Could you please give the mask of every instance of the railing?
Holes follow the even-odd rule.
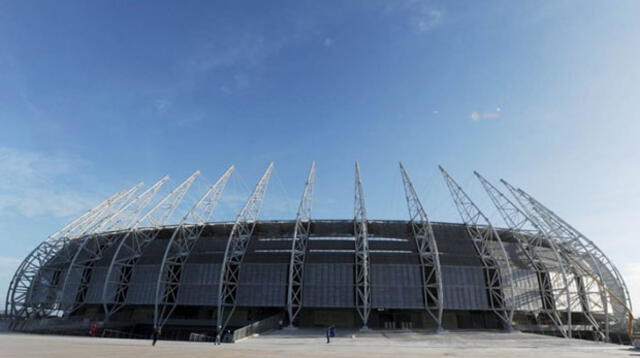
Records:
[[[279,322],[283,319],[283,315],[284,314],[280,313],[273,316],[237,329],[233,333],[232,338],[232,342],[237,342],[253,335],[262,333],[279,328],[280,324]]]
[[[196,333],[190,333],[189,337],[189,341],[196,342],[211,342],[215,341],[215,337],[209,336],[204,334]]]
[[[149,339],[150,337],[144,335],[136,334],[129,332],[111,329],[104,329],[103,328],[101,337],[106,338],[123,338],[144,339]]]

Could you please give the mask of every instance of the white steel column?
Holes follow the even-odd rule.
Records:
[[[355,259],[355,301],[356,309],[362,321],[362,329],[367,331],[371,304],[370,275],[370,267],[367,218],[364,196],[360,175],[360,170],[359,163],[355,162],[355,189],[354,212]]]
[[[110,318],[112,314],[121,309],[125,304],[133,271],[146,246],[157,238],[160,232],[160,228],[165,225],[190,188],[201,172],[196,171],[161,200],[143,216],[137,220],[120,241],[109,266],[102,288],[102,300],[106,321]],[[108,295],[108,290],[114,288],[111,298]]]
[[[121,235],[114,233],[100,237],[100,233],[114,230],[121,230],[129,227],[139,216],[144,208],[148,206],[162,185],[169,178],[165,177],[149,189],[132,200],[129,199],[134,195],[135,191],[131,191],[128,196],[123,197],[120,206],[101,221],[89,235],[85,235],[68,267],[63,283],[59,300],[61,309],[66,317],[78,309],[84,303],[95,263],[102,258],[102,252],[116,242]],[[69,287],[72,282],[71,277],[75,270],[81,272],[77,289],[67,299]]]
[[[409,214],[410,224],[420,259],[422,276],[423,294],[425,309],[431,318],[435,321],[437,326],[436,331],[442,331],[443,295],[442,280],[439,256],[439,252],[437,246],[431,223],[419,199],[412,182],[402,163],[399,163],[400,167]]]
[[[521,197],[524,205],[528,206],[532,212],[549,232],[563,251],[579,255],[581,260],[586,261],[589,268],[578,259],[569,254],[566,255],[575,268],[581,271],[584,275],[589,276],[598,284],[605,316],[605,334],[608,338],[611,318],[615,319],[615,324],[622,328],[632,320],[631,304],[624,280],[612,263],[596,245],[546,207],[522,190],[511,187],[515,194]],[[609,307],[614,311],[609,316]],[[503,184],[510,186],[504,179]],[[625,328],[629,331],[629,325]],[[588,286],[583,287],[587,290]]]
[[[105,210],[109,207],[120,197],[125,194],[126,190],[115,194],[95,207],[71,222],[56,232],[50,235],[31,252],[22,262],[16,271],[10,283],[6,298],[6,312],[14,324],[17,320],[27,318],[36,313],[30,296],[37,286],[45,286],[47,289],[54,284],[42,272],[45,266],[52,258],[68,248],[69,241],[85,232],[87,227],[99,218]],[[40,315],[48,315],[48,308],[42,306]],[[50,302],[52,307],[55,297],[51,297]]]
[[[267,169],[257,184],[253,192],[238,215],[228,239],[222,264],[218,289],[217,326],[218,331],[216,338],[219,342],[222,333],[231,318],[236,307],[240,269],[258,217],[273,167],[273,163],[270,163]]]
[[[315,181],[315,162],[313,162],[310,168],[296,216],[296,221],[292,243],[289,270],[287,297],[287,311],[289,319],[289,326],[293,327],[294,320],[296,319],[302,307],[302,299],[303,281],[305,257],[308,241],[310,235],[311,217],[311,205]]]
[[[471,239],[485,268],[485,275],[489,293],[489,301],[491,309],[503,322],[508,330],[512,329],[514,306],[513,275],[508,255],[498,233],[489,220],[448,173],[440,166],[439,168],[451,193],[453,200]]]
[[[213,212],[219,201],[226,185],[235,168],[231,166],[225,172],[207,191],[183,218],[174,232],[166,247],[158,275],[154,305],[154,328],[162,328],[177,306],[184,266],[196,243],[201,236],[206,226],[212,217]]]
[[[571,307],[572,297],[569,292],[568,281],[562,260],[555,246],[544,232],[538,227],[537,223],[533,221],[516,205],[487,180],[478,173],[474,172],[504,220],[522,252],[528,260],[532,268],[536,273],[539,283],[542,302],[542,312],[548,317],[559,332],[566,338],[571,338]],[[556,298],[563,295],[567,298],[567,325],[564,324],[556,304]],[[555,289],[551,277],[552,270],[562,275],[563,286]],[[555,264],[544,260],[541,254],[550,245],[555,257]]]

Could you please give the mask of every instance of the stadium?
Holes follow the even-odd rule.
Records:
[[[352,329],[445,330],[473,329],[533,332],[561,337],[618,342],[630,341],[632,313],[630,298],[621,274],[595,243],[523,190],[503,181],[499,186],[474,173],[496,208],[480,208],[443,168],[439,168],[462,220],[458,223],[431,222],[405,169],[400,165],[409,220],[368,220],[358,163],[355,168],[354,217],[337,220],[316,220],[312,215],[315,163],[311,166],[294,219],[279,221],[260,221],[259,213],[273,167],[269,166],[233,222],[215,222],[214,210],[234,169],[230,167],[191,207],[177,223],[166,222],[200,173],[196,172],[165,196],[156,197],[166,177],[145,190],[140,184],[117,193],[45,239],[22,262],[11,281],[6,303],[12,331],[85,335],[97,326],[102,333],[125,337],[148,337],[153,332],[161,332],[162,338],[179,340],[220,338],[232,341],[255,332],[281,326],[304,328],[335,326]],[[507,227],[495,227],[484,212],[497,209]]]

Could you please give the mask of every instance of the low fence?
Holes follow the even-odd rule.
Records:
[[[240,328],[236,329],[233,333],[231,342],[237,342],[253,335],[262,333],[279,328],[280,328],[280,323],[283,319],[283,315],[284,314],[280,313],[275,315]]]
[[[103,329],[102,332],[101,337],[106,338],[122,338],[143,339],[148,339],[151,337],[145,335],[135,334],[130,332],[111,329]]]
[[[196,342],[213,342],[215,341],[215,337],[209,336],[204,334],[196,333],[190,333],[189,337],[189,341]]]

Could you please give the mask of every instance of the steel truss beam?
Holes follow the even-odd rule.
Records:
[[[154,328],[162,328],[177,306],[181,285],[184,267],[197,241],[201,236],[205,228],[205,224],[211,220],[213,212],[219,201],[226,185],[235,168],[231,166],[224,173],[202,196],[182,219],[174,231],[165,249],[156,284],[156,289],[154,305]]]
[[[56,281],[52,283],[49,276],[44,273],[46,266],[52,258],[67,251],[69,241],[84,234],[93,223],[98,220],[109,207],[128,191],[124,190],[113,195],[86,213],[75,219],[56,232],[50,235],[31,252],[22,262],[12,278],[6,297],[6,311],[12,322],[12,326],[19,320],[34,316],[45,316],[49,314],[49,308],[44,305],[37,305],[32,302],[33,294],[37,287],[42,289],[57,285]],[[55,297],[49,297],[48,301],[53,301]],[[134,188],[143,184],[139,183]]]
[[[72,259],[68,265],[59,300],[60,308],[65,316],[69,316],[85,303],[95,263],[101,259],[104,251],[116,242],[123,234],[117,233],[103,235],[104,232],[122,230],[131,226],[153,199],[163,184],[167,181],[169,177],[165,177],[138,196],[132,199],[136,191],[131,191],[123,197],[120,204],[96,226],[90,234],[84,236]],[[78,284],[73,292],[69,292],[71,285],[78,279]],[[71,278],[78,271],[81,277]]]
[[[439,166],[460,216],[484,266],[485,277],[489,294],[489,302],[491,309],[503,322],[507,330],[511,330],[515,305],[513,285],[513,275],[509,258],[499,235],[489,220],[451,176],[443,168]]]
[[[437,323],[437,331],[442,331],[443,296],[442,279],[438,248],[433,231],[431,223],[419,199],[412,182],[402,163],[399,163],[400,167],[409,214],[411,228],[413,237],[415,241],[420,259],[422,276],[423,294],[425,309],[429,315]]]
[[[264,174],[260,179],[251,195],[238,215],[227,242],[219,279],[217,309],[217,328],[218,330],[216,338],[219,342],[222,333],[231,318],[236,307],[240,269],[258,217],[266,191],[270,176],[273,169],[273,163],[270,163]]]
[[[541,221],[558,241],[560,248],[578,255],[580,259],[586,261],[590,269],[571,255],[569,257],[577,268],[581,269],[586,276],[591,276],[598,285],[605,317],[607,339],[610,328],[610,317],[614,319],[616,324],[622,325],[629,322],[629,317],[633,317],[630,299],[626,285],[618,270],[603,252],[590,240],[523,190],[517,188],[517,193],[524,199]],[[613,310],[613,318],[609,315],[609,308]]]
[[[315,162],[313,162],[310,168],[296,216],[296,220],[292,242],[289,269],[287,300],[287,311],[289,319],[289,324],[292,328],[294,321],[297,317],[302,307],[302,299],[303,281],[305,257],[311,225],[311,205],[315,181]]]
[[[355,259],[355,300],[356,309],[362,321],[363,326],[362,329],[368,329],[368,320],[370,312],[371,304],[370,275],[370,265],[368,235],[368,224],[363,190],[360,175],[360,167],[358,161],[355,164],[355,189],[354,212]]]
[[[566,338],[571,338],[571,305],[567,304],[567,325],[564,324],[556,303],[556,298],[562,295],[566,297],[567,303],[572,302],[569,290],[568,281],[562,259],[555,245],[551,244],[555,259],[555,263],[545,261],[541,255],[551,241],[545,233],[538,227],[537,223],[533,221],[514,203],[487,180],[478,173],[474,172],[508,227],[513,237],[530,264],[538,279],[542,304],[541,312],[546,315],[560,333]],[[550,273],[553,271],[560,272],[563,280],[563,286],[559,288],[554,288],[553,281]]]
[[[51,282],[56,284],[54,285],[45,286],[48,292],[51,292],[53,298],[51,301],[41,302],[35,305],[41,313],[45,313],[49,315],[55,312],[56,317],[61,313],[61,307],[60,300],[65,287],[65,280],[60,280],[65,269],[70,270],[70,264],[75,259],[76,255],[86,238],[103,228],[103,224],[111,219],[115,213],[119,211],[125,203],[129,201],[131,197],[143,184],[140,184],[130,189],[117,199],[89,224],[85,228],[84,233],[75,239],[81,241],[80,245],[74,248],[69,245],[62,250],[62,257],[64,260],[57,268],[45,266],[40,275],[42,277],[45,272],[53,274]],[[32,289],[36,289],[41,291],[43,287],[39,286],[42,281],[38,280],[35,284]],[[61,282],[61,286],[57,286]]]
[[[160,232],[159,228],[165,225],[201,172],[196,171],[161,200],[143,216],[139,218],[121,239],[113,256],[102,287],[102,300],[106,321],[110,318],[112,314],[118,311],[125,305],[133,270],[142,254],[145,247],[151,242],[156,239]],[[113,289],[112,295],[108,296],[111,289]]]
[[[562,271],[563,275],[567,277],[567,290],[570,290],[570,281],[576,286],[575,294],[577,299],[573,300],[570,305],[571,309],[579,304],[584,317],[588,320],[598,335],[602,338],[608,337],[608,329],[603,333],[600,325],[592,314],[588,296],[594,284],[592,281],[587,288],[581,278],[591,276],[591,272],[585,271],[581,265],[575,265],[571,257],[573,253],[566,250],[562,250],[557,239],[555,231],[549,227],[542,217],[538,215],[534,208],[525,196],[517,189],[504,180],[500,180],[503,184],[509,190],[519,203],[531,221],[535,223],[538,229],[544,232],[546,235],[548,243],[557,255],[557,260]],[[569,278],[569,274],[574,278],[572,282]],[[603,293],[602,288],[598,293]]]

